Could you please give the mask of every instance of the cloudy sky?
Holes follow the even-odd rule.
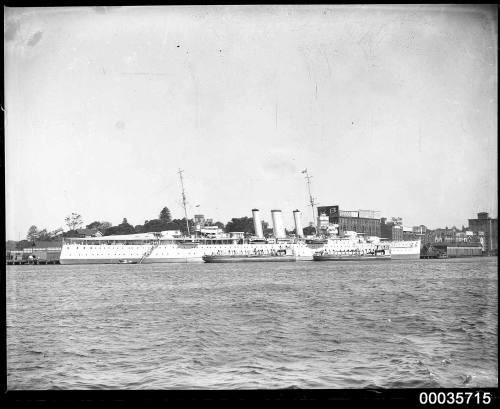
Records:
[[[432,228],[465,224],[481,210],[497,215],[497,7],[456,6],[404,6],[204,6],[91,8],[5,8],[6,214],[7,239],[24,238],[30,225],[51,229],[64,226],[64,218],[73,211],[82,214],[85,225],[97,219],[119,224],[124,217],[133,225],[158,217],[161,208],[168,205],[175,219],[183,216],[178,168],[183,168],[189,215],[200,213],[225,223],[232,217],[251,216],[251,208],[260,208],[264,220],[271,222],[270,209],[283,209],[286,227],[293,228],[292,210],[301,209],[305,225],[312,218],[303,171],[306,167],[312,176],[312,193],[320,205],[339,204],[344,210],[373,209],[388,217],[401,216],[405,225],[424,224]]]

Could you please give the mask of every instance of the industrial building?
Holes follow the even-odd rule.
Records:
[[[402,228],[403,240],[404,240],[408,241],[421,239],[422,235],[421,235],[418,233],[414,232],[414,231],[413,227],[407,226],[402,226]]]
[[[59,264],[59,260],[61,251],[61,247],[56,247],[42,248],[35,247],[31,248],[26,248],[22,250],[10,250],[6,251],[6,262],[8,265],[21,264]]]
[[[477,219],[469,219],[469,230],[475,233],[483,232],[484,236],[485,252],[489,255],[498,255],[498,218],[491,218],[487,212],[479,212]]]
[[[395,240],[403,240],[403,227],[399,217],[398,219],[392,217],[391,221],[387,221],[387,218],[381,218],[380,229],[381,227],[381,233],[380,237],[385,239],[397,241]]]
[[[482,256],[482,247],[480,243],[457,242],[453,243],[441,243],[433,243],[425,244],[421,250],[421,258],[448,258],[469,257]]]
[[[333,206],[317,206],[318,218],[318,223],[326,221],[326,216],[328,219],[328,223],[331,224],[338,225],[338,232],[341,234],[346,231],[354,231],[358,233],[363,234],[367,237],[370,236],[381,236],[380,211],[364,210],[348,211],[339,209],[338,204]]]

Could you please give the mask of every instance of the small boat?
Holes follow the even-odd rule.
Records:
[[[370,252],[366,253],[355,252],[350,254],[340,254],[336,252],[331,253],[326,251],[322,251],[316,252],[313,256],[313,261],[378,261],[391,260],[391,253],[389,247],[386,245],[378,245],[375,250]]]
[[[249,255],[206,255],[202,256],[203,261],[207,263],[228,263],[251,262],[296,262],[296,256],[291,254],[251,254]]]
[[[387,260],[391,260],[391,255],[348,255],[326,254],[313,254],[313,261],[364,261]]]
[[[122,259],[118,260],[118,263],[121,264],[137,264],[137,261],[130,260],[126,259]]]

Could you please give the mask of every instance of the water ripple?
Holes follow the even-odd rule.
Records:
[[[255,265],[197,265],[73,266],[7,266],[7,377],[9,389],[195,389],[380,388],[498,387],[497,325],[498,303],[497,258],[476,259],[396,261],[383,265],[337,263],[274,263]]]

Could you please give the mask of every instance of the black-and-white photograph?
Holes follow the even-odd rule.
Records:
[[[7,391],[98,390],[224,391],[281,390],[364,391],[419,390],[415,404],[493,404],[498,384],[498,21],[496,5],[201,5],[85,7],[5,7],[4,12],[4,66],[7,376]]]

